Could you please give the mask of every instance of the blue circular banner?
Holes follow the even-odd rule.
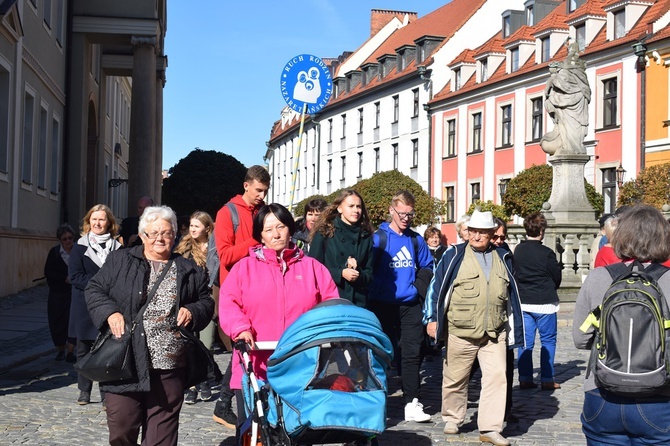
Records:
[[[302,113],[306,104],[306,113],[315,114],[327,104],[332,94],[332,76],[326,64],[318,57],[306,54],[302,54],[294,57],[287,63],[282,71],[280,83],[282,95],[288,106],[298,113]]]

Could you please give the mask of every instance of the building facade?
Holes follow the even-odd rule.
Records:
[[[94,2],[83,0],[5,0],[0,6],[0,200],[4,207],[0,215],[0,263],[3,280],[0,286],[0,297],[33,285],[43,276],[42,271],[48,249],[57,243],[54,232],[60,223],[68,222],[76,229],[88,208],[97,203],[109,204],[118,217],[125,217],[140,196],[149,195],[159,198],[162,143],[162,91],[167,60],[163,53],[166,18],[166,1],[136,1]]]

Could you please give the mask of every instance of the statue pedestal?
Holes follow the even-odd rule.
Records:
[[[584,183],[584,167],[590,158],[587,154],[561,154],[549,157],[549,162],[553,168],[553,174],[552,191],[549,200],[551,215],[554,220],[554,224],[572,223],[581,224],[579,223],[591,224],[596,220],[595,211],[587,199]]]

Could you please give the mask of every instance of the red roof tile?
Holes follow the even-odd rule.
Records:
[[[513,44],[524,42],[535,42],[535,39],[533,35],[533,28],[527,25],[522,25],[519,29],[506,39],[502,42],[503,48]]]
[[[606,17],[606,13],[603,8],[607,0],[588,0],[583,5],[567,16],[566,22],[569,23],[576,20],[588,17]]]
[[[505,54],[506,51],[502,44],[503,40],[501,36],[502,36],[502,31],[501,31],[483,44],[474,51],[474,58],[490,54]]]
[[[452,61],[447,65],[450,67],[463,63],[468,64],[474,64],[475,62],[474,56],[475,50],[465,49]]]
[[[560,4],[538,23],[534,26],[534,35],[536,36],[542,33],[553,30],[566,30],[570,29],[566,22],[567,17],[565,13],[565,3],[563,2]]]

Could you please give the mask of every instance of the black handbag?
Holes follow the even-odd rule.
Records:
[[[203,382],[211,380],[218,382],[222,379],[222,373],[211,352],[196,336],[187,329],[183,327],[178,327],[178,330],[183,338],[184,342],[186,361],[186,366],[185,389],[189,388]]]
[[[146,301],[131,324],[126,322],[124,334],[119,338],[113,336],[111,329],[108,325],[106,330],[98,335],[91,349],[87,354],[74,364],[74,369],[87,379],[103,383],[107,382],[126,381],[137,378],[132,343],[134,328],[141,319],[149,303],[172,264],[172,260],[170,260],[155,283],[147,297]]]

